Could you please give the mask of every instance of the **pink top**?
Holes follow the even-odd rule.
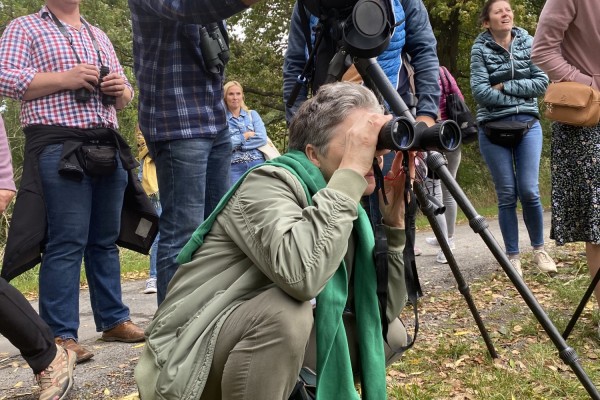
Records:
[[[440,66],[439,77],[438,82],[440,86],[441,92],[439,104],[439,112],[440,120],[444,121],[448,119],[446,112],[446,96],[449,94],[458,94],[461,99],[464,100],[463,94],[461,92],[455,79],[451,74],[444,66]]]
[[[13,180],[13,174],[11,154],[7,138],[4,122],[1,116],[0,118],[0,189],[16,191],[15,184]]]
[[[536,65],[546,72],[552,81],[572,81],[582,83],[600,90],[600,23],[600,3],[596,0],[547,0],[540,16],[531,54],[531,58]]]

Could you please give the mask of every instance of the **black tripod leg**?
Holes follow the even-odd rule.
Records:
[[[564,331],[562,337],[566,340],[571,332],[584,308],[592,294],[595,288],[600,280],[600,268],[596,273],[580,302],[576,310]]]
[[[559,355],[564,362],[569,365],[587,391],[591,398],[600,400],[600,394],[593,383],[580,365],[578,356],[574,349],[569,347],[532,293],[517,272],[512,266],[508,258],[489,230],[486,220],[478,214],[458,184],[453,178],[446,166],[446,162],[441,154],[432,151],[427,160],[427,165],[444,183],[469,221],[470,225],[474,232],[478,233],[501,266],[527,305],[559,351]]]
[[[440,177],[469,221],[470,225],[474,232],[479,234],[488,248],[496,258],[527,305],[546,332],[559,352],[559,356],[573,371],[592,399],[600,400],[600,394],[579,363],[579,358],[574,349],[569,347],[522,279],[516,271],[495,239],[489,231],[486,220],[478,214],[458,184],[447,169],[445,160],[441,154],[432,151],[427,161],[428,166]],[[416,121],[400,96],[390,83],[385,74],[375,59],[358,59],[354,61],[358,71],[363,77],[368,76],[371,82],[379,91],[395,114],[404,116],[412,122]],[[444,255],[450,256],[450,251]]]
[[[434,207],[428,199],[422,183],[415,183],[413,187],[421,209],[428,219],[438,242],[447,260],[454,277],[457,283],[458,289],[463,296],[479,329],[481,335],[485,343],[489,353],[492,358],[497,358],[498,355],[494,347],[471,295],[469,286],[464,279],[451,250],[434,215]]]

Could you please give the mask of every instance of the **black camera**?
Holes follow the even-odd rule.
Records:
[[[220,26],[216,23],[212,23],[205,26],[200,26],[200,44],[205,70],[211,73],[222,73],[229,59],[229,49],[226,38],[221,31]]]
[[[380,130],[377,145],[377,149],[404,150],[435,151],[442,152],[451,152],[456,150],[460,146],[461,140],[461,132],[459,126],[453,121],[449,120],[441,122],[429,127],[423,122],[411,122],[407,117],[397,117],[386,123]]]
[[[99,78],[97,86],[101,100],[103,105],[107,107],[116,104],[116,97],[104,94],[100,90],[100,85],[105,77],[110,73],[110,69],[106,66],[102,65],[99,71]],[[80,103],[85,103],[89,101],[91,97],[92,93],[84,87],[79,89],[75,90],[75,100]]]

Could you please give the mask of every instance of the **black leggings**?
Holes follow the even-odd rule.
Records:
[[[51,329],[47,325],[35,311],[24,296],[4,279],[0,277],[0,322],[0,333],[8,339],[15,347],[19,349],[23,357],[36,374],[41,372],[48,367],[56,355],[56,347]]]

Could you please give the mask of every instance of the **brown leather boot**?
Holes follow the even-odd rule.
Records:
[[[127,343],[140,342],[144,341],[144,330],[139,327],[129,320],[124,322],[109,330],[103,332],[102,336],[102,340],[109,342],[116,341],[125,342]]]
[[[55,343],[60,346],[68,350],[71,350],[75,352],[77,356],[76,361],[77,363],[81,363],[90,359],[94,356],[94,354],[82,346],[78,344],[75,340],[71,338],[67,339],[63,339],[59,337],[55,337]]]

